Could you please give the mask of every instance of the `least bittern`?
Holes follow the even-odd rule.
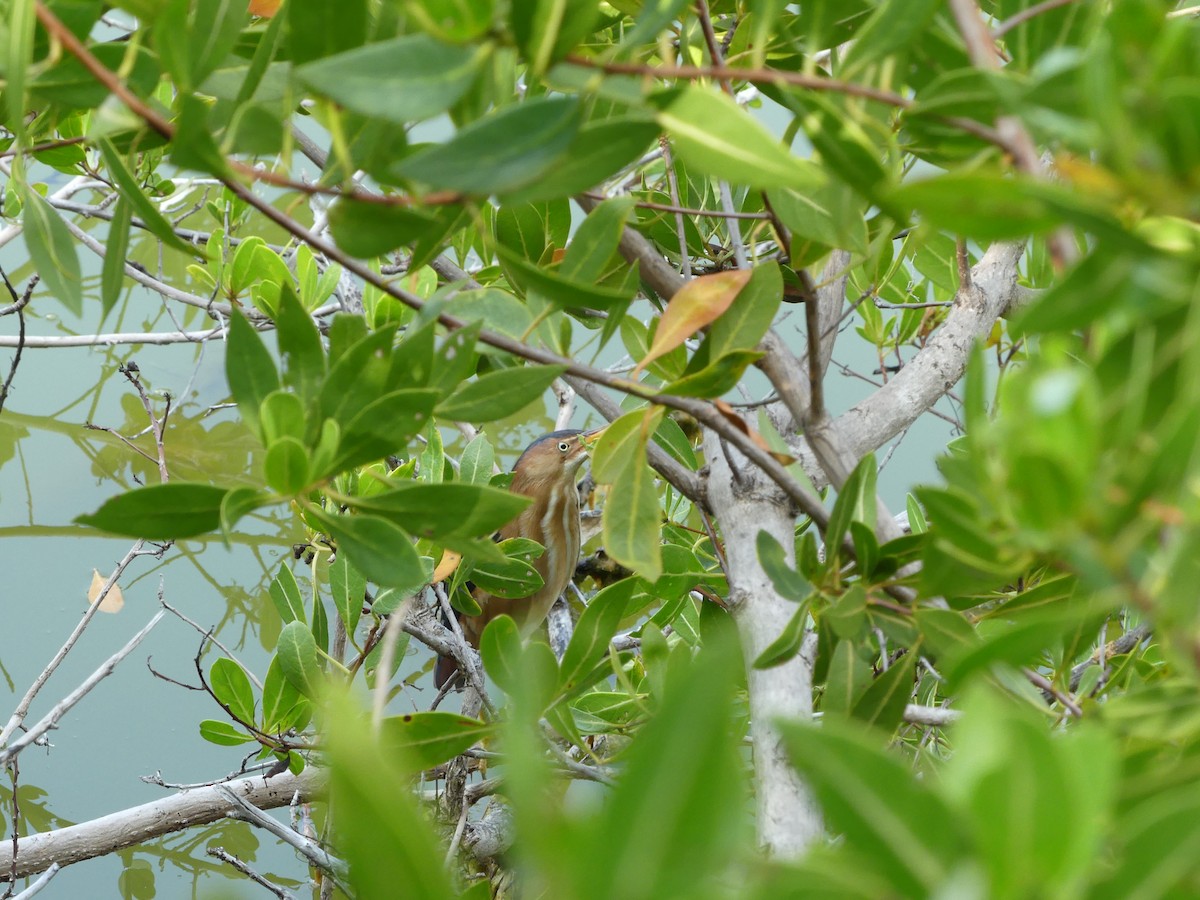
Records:
[[[580,507],[576,478],[587,452],[582,439],[595,436],[575,430],[561,430],[544,435],[530,444],[515,463],[510,490],[532,498],[533,502],[516,518],[500,530],[498,539],[527,538],[542,544],[546,551],[532,563],[543,578],[544,585],[529,597],[514,599],[494,597],[475,587],[471,594],[482,609],[478,616],[459,616],[464,636],[477,649],[483,629],[495,617],[506,613],[514,619],[524,636],[528,636],[544,621],[554,603],[566,588],[576,568],[580,547]],[[435,671],[435,682],[440,688],[456,673],[456,661],[440,656]]]

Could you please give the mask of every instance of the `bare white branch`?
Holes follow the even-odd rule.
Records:
[[[0,882],[12,876],[23,878],[44,871],[54,863],[63,866],[106,855],[185,828],[212,823],[227,816],[231,808],[230,801],[215,785],[181,793],[75,825],[18,838],[16,866],[13,862],[13,847],[10,841],[0,842]],[[297,791],[305,800],[314,798],[324,793],[326,772],[310,766],[298,776],[286,772],[268,779],[258,776],[239,780],[221,786],[261,810],[288,806]]]
[[[38,723],[28,730],[19,738],[0,750],[0,764],[5,764],[27,747],[55,727],[64,715],[114,671],[118,664],[134,650],[165,615],[166,611],[160,609],[143,628],[120,650],[108,659],[73,691],[55,705]],[[99,608],[98,600],[92,608]]]

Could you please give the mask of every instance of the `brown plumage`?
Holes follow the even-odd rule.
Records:
[[[476,588],[473,595],[483,611],[477,616],[459,616],[464,636],[476,649],[484,628],[495,617],[506,613],[514,619],[524,636],[528,636],[544,621],[552,605],[566,588],[575,570],[580,550],[580,512],[576,476],[587,455],[582,433],[576,429],[548,433],[530,444],[515,464],[510,490],[532,498],[533,502],[515,519],[503,527],[499,534],[501,539],[520,537],[536,541],[545,547],[545,552],[532,563],[544,580],[544,586],[528,597],[517,599],[498,598]],[[435,672],[435,682],[440,687],[456,672],[456,663],[450,659],[440,656]]]

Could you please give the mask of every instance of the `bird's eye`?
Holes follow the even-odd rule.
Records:
[[[565,441],[561,441],[558,445],[559,450],[564,453],[568,451],[570,447],[569,443]]]

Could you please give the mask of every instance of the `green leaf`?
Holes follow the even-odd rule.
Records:
[[[812,590],[811,586],[803,576],[788,564],[784,549],[775,537],[765,530],[759,530],[756,541],[756,549],[759,562],[780,596],[798,603],[807,599]]]
[[[279,570],[269,586],[269,594],[278,613],[284,623],[289,623],[294,621],[307,622],[307,617],[304,601],[299,586],[291,569],[285,563],[280,566]]]
[[[487,44],[475,47],[449,45],[424,34],[411,34],[359,47],[298,66],[294,71],[297,78],[310,88],[361,114],[403,124],[438,115],[453,106],[470,88],[489,50]]]
[[[341,554],[330,564],[329,571],[330,587],[335,606],[352,641],[360,618],[365,597],[366,579],[351,565],[347,556]]]
[[[280,439],[287,437],[302,441],[307,428],[304,405],[296,394],[281,390],[275,390],[264,399],[259,410],[264,442],[269,446]]]
[[[636,586],[636,579],[625,579],[602,589],[591,600],[576,624],[570,641],[560,664],[559,693],[569,697],[588,686],[583,680],[607,654],[610,641],[615,633]]]
[[[432,566],[427,559],[419,556],[408,534],[398,526],[386,519],[371,515],[333,516],[310,510],[335,539],[339,549],[347,554],[354,565],[368,580],[380,585],[414,592],[429,582],[432,575]]]
[[[613,482],[603,512],[603,532],[606,551],[611,557],[650,581],[657,580],[662,571],[661,552],[661,513],[652,470],[642,461],[626,467]]]
[[[248,487],[231,489],[222,500],[220,512],[220,528],[223,536],[228,543],[234,525],[244,516],[265,505],[269,505],[270,499],[266,493]]]
[[[740,350],[729,352],[699,371],[688,374],[670,383],[663,388],[664,392],[680,396],[717,397],[734,389],[740,383],[747,368],[765,355],[761,352]]]
[[[262,722],[262,729],[269,733],[278,733],[293,727],[302,727],[311,711],[311,705],[285,675],[279,656],[273,656],[263,683]]]
[[[280,634],[276,649],[276,655],[284,676],[291,685],[304,696],[313,699],[320,695],[324,679],[317,653],[317,646],[312,634],[307,625],[301,621],[293,621],[285,625]]]
[[[280,388],[280,379],[272,356],[259,335],[241,313],[235,310],[230,319],[225,365],[226,376],[232,394],[242,418],[252,430],[262,438],[259,414],[261,405],[268,395]]]
[[[496,248],[498,257],[507,268],[514,281],[528,292],[535,292],[541,297],[561,307],[575,309],[586,307],[604,309],[628,302],[636,292],[638,286],[637,265],[625,269],[625,279],[616,287],[567,279],[556,270],[532,264],[507,247],[501,245]]]
[[[1045,652],[1047,645],[1057,643],[1082,627],[1095,628],[1112,609],[1112,598],[1099,595],[1072,598],[1071,602],[1058,603],[1011,616],[1007,615],[983,622],[977,627],[978,641],[948,655],[941,669],[948,681],[957,686],[973,673],[999,663],[1016,666],[1036,663]]]
[[[521,555],[510,555],[504,562],[481,561],[471,568],[470,578],[476,586],[494,596],[506,599],[520,599],[528,597],[537,592],[544,584],[543,577],[527,558],[521,558],[525,555],[523,551]]]
[[[621,47],[626,50],[655,39],[659,33],[681,15],[681,11],[687,4],[687,0],[655,0],[642,5],[632,28],[626,28],[623,33]]]
[[[95,513],[76,517],[75,522],[113,533],[155,541],[177,540],[210,532],[219,528],[222,502],[227,493],[226,489],[208,485],[175,481],[136,489],[107,500]]]
[[[197,255],[197,248],[187,243],[177,236],[172,225],[159,211],[146,195],[131,171],[109,140],[101,140],[97,143],[107,169],[123,199],[130,203],[149,231],[170,247],[192,256]]]
[[[223,657],[216,660],[210,669],[209,684],[216,699],[227,707],[232,714],[243,723],[251,724],[255,722],[255,701],[253,689],[247,675],[237,663],[230,659]]]
[[[19,139],[26,131],[25,119],[27,110],[26,82],[32,67],[36,20],[34,0],[13,0],[8,6],[8,20],[6,24],[5,68],[6,88],[4,92],[8,114],[7,122]]]
[[[809,608],[807,603],[803,603],[793,615],[779,636],[763,650],[753,664],[755,669],[767,669],[788,662],[799,652],[808,629]]]
[[[848,78],[861,72],[870,65],[879,65],[891,54],[914,45],[918,36],[924,34],[934,13],[941,5],[939,0],[888,0],[878,5],[868,20],[858,31],[848,51],[843,71],[839,71],[839,77]]]
[[[861,125],[848,115],[839,101],[816,96],[809,102],[819,110],[802,118],[806,132],[823,167],[843,183],[851,187],[862,197],[875,201],[882,187],[888,180],[888,172],[881,162],[882,148],[876,147]]]
[[[465,42],[479,37],[492,26],[493,0],[413,0],[407,7],[407,11],[418,21],[423,29],[447,41]]]
[[[660,712],[641,729],[623,755],[625,765],[620,780],[591,825],[572,845],[575,854],[561,864],[572,868],[573,896],[658,898],[703,896],[722,876],[750,831],[747,819],[733,812],[742,808],[747,796],[739,750],[741,728],[731,727],[734,694],[740,679],[740,659],[731,634],[714,634],[697,659],[671,667]],[[638,890],[628,891],[628,873],[638,873]]]
[[[923,639],[933,651],[937,658],[948,656],[961,657],[979,643],[975,630],[962,613],[947,609],[918,608],[914,615]]]
[[[277,15],[272,17],[266,29],[261,35],[245,74],[240,83],[233,104],[239,108],[251,102],[282,45],[288,17],[284,15]]]
[[[823,712],[849,714],[870,683],[871,675],[870,666],[859,657],[855,643],[851,640],[840,640],[837,645],[829,665],[821,707]]]
[[[325,372],[325,356],[319,332],[312,318],[300,302],[290,281],[282,286],[276,320],[276,328],[279,352],[283,370],[283,383],[295,390],[306,405],[318,395]]]
[[[453,391],[467,378],[477,370],[479,356],[475,348],[477,339],[482,329],[482,322],[472,322],[445,336],[434,355],[432,370],[428,375],[428,386],[443,392]]]
[[[657,124],[641,118],[620,118],[590,122],[583,125],[572,140],[565,154],[547,167],[535,181],[511,194],[511,199],[527,202],[533,202],[567,197],[596,186],[641,156],[660,131]]]
[[[492,475],[495,459],[494,449],[485,434],[480,433],[470,441],[460,457],[459,477],[463,483],[475,485],[487,485]]]
[[[381,722],[381,743],[386,751],[397,754],[419,769],[427,769],[453,758],[488,737],[494,730],[494,726],[466,716],[442,711],[428,711],[388,717]]]
[[[389,204],[359,201],[342,197],[330,209],[329,218],[331,231],[338,246],[348,254],[365,259],[375,258],[402,246],[411,244],[436,225],[437,218],[427,210]]]
[[[342,698],[327,711],[332,802],[340,811],[338,830],[358,895],[365,897],[389,897],[400,888],[407,900],[442,900],[459,895],[443,863],[445,853],[412,792],[412,777],[419,767],[402,751],[387,752],[383,738],[376,734],[348,698]]]
[[[782,274],[777,263],[771,261],[755,267],[751,278],[738,294],[732,306],[710,326],[708,339],[710,358],[719,360],[725,355],[738,350],[753,350],[765,335],[781,305],[783,286]]]
[[[1095,858],[1113,838],[1112,804],[1115,798],[1119,759],[1112,733],[1088,724],[1055,735],[1042,716],[1027,705],[990,689],[972,691],[964,700],[965,716],[952,732],[957,755],[944,772],[944,790],[965,811],[968,826],[989,877],[989,896],[1014,896],[1041,892],[1058,897],[1081,893],[1078,889],[1096,877]],[[1117,821],[1122,830],[1133,817],[1125,810]],[[1145,857],[1138,862],[1155,867]]]
[[[216,129],[210,121],[210,105],[196,94],[186,93],[177,99],[178,112],[175,137],[170,146],[170,161],[181,169],[192,169],[211,174],[217,177],[231,178],[228,162],[216,144],[213,134]]]
[[[247,17],[247,5],[239,0],[167,0],[153,27],[154,42],[164,66],[181,92],[188,93],[195,89],[223,62],[235,45]]]
[[[414,535],[441,542],[456,537],[489,536],[515,517],[529,505],[530,499],[486,484],[470,485],[459,482],[430,483],[408,482],[389,492],[355,499],[357,509],[392,520]]]
[[[566,54],[590,33],[600,15],[600,11],[595,0],[528,0],[511,5],[510,24],[513,33],[532,74],[542,75],[552,63]]]
[[[1130,897],[1186,897],[1192,892],[1195,875],[1195,861],[1200,851],[1200,792],[1194,784],[1142,806],[1121,821],[1122,844],[1116,871],[1094,888],[1089,896],[1104,900],[1123,900]]]
[[[566,370],[564,366],[529,365],[521,367],[490,372],[462,385],[438,405],[437,413],[440,417],[453,420],[474,422],[493,421],[512,415],[540,397],[556,378]]]
[[[101,298],[102,310],[101,321],[103,321],[119,300],[124,284],[126,258],[128,250],[132,211],[130,203],[123,198],[118,198],[113,208],[113,217],[109,226],[101,277]]]
[[[578,227],[565,255],[559,270],[564,277],[574,281],[591,282],[598,281],[603,275],[616,252],[628,218],[634,207],[634,199],[631,195],[604,201],[592,210]]]
[[[322,0],[289,0],[286,6],[289,37],[289,56],[295,66],[323,57],[360,47],[366,42],[370,18],[367,0],[341,0],[335,5]]]
[[[665,413],[665,409],[656,407],[636,410],[623,415],[608,425],[597,439],[591,455],[591,468],[593,477],[599,484],[610,484],[629,468],[642,463],[647,432],[657,427]]]
[[[429,426],[424,432],[427,441],[418,458],[418,471],[421,479],[427,484],[439,484],[444,481],[446,465],[444,445],[441,434],[436,422],[431,421]]]
[[[1024,184],[1019,178],[969,172],[953,172],[948,174],[906,183],[890,193],[889,201],[899,207],[916,209],[926,221],[953,232],[981,240],[1001,240],[1046,232],[1058,224],[1059,218],[1042,199],[1024,188]]]
[[[653,440],[673,457],[688,468],[695,471],[699,465],[694,448],[680,425],[673,419],[669,417],[664,417],[653,436]]]
[[[867,592],[862,582],[852,582],[825,612],[824,619],[838,636],[850,640],[856,640],[862,637],[867,624]]]
[[[507,694],[512,695],[519,687],[518,673],[523,652],[521,636],[515,621],[509,615],[501,615],[489,622],[480,638],[479,651],[488,676]]]
[[[897,660],[873,682],[853,707],[852,716],[868,724],[876,726],[891,734],[903,719],[905,707],[910,701],[913,692],[916,654],[913,648]]]
[[[567,150],[578,128],[580,116],[578,101],[566,98],[541,98],[506,107],[466,127],[447,143],[428,147],[405,159],[396,168],[397,174],[437,189],[455,190],[477,195],[502,194],[531,183]]]
[[[300,493],[310,484],[311,480],[308,452],[305,446],[294,438],[286,436],[273,441],[268,448],[264,462],[264,474],[268,485],[275,491],[283,495],[294,495]]]
[[[827,553],[831,560],[839,555],[842,542],[848,531],[851,521],[860,521],[873,529],[875,524],[876,502],[875,487],[877,471],[874,454],[870,452],[860,460],[838,493],[825,534]]]
[[[793,187],[802,190],[816,188],[825,178],[814,163],[794,156],[754,118],[718,89],[690,86],[680,91],[660,96],[662,107],[657,117],[660,125],[669,132],[678,155],[695,172],[758,188]]]
[[[889,878],[893,893],[903,896],[927,896],[943,884],[960,851],[962,838],[952,812],[938,796],[915,778],[910,766],[878,749],[876,733],[864,734],[861,727],[825,718],[819,728],[792,722],[777,723],[794,765],[816,793],[831,830],[841,834],[858,857]]]
[[[849,528],[858,572],[865,577],[872,575],[880,559],[880,550],[878,540],[872,528],[860,521],[852,521]]]
[[[23,205],[22,221],[26,243],[32,263],[46,289],[59,300],[77,317],[83,314],[82,282],[79,262],[74,242],[66,226],[58,214],[40,194],[19,181],[17,186]]]
[[[431,421],[434,404],[439,396],[438,391],[423,389],[404,389],[387,394],[371,402],[348,423],[343,428],[337,457],[317,477],[326,477],[366,463],[381,459],[403,447]]]
[[[909,528],[913,534],[921,534],[928,530],[928,525],[921,507],[914,496],[911,493],[906,496],[906,509],[908,516],[908,522]]]
[[[824,246],[836,246],[864,256],[869,255],[871,235],[867,220],[868,204],[856,195],[850,187],[842,182],[830,179],[826,186],[808,194],[813,206],[809,209],[804,201],[798,200],[796,192],[787,192],[793,203],[781,202],[781,217],[791,208],[789,218],[783,221],[793,232],[793,247],[803,239],[802,249],[811,248],[812,256],[807,258],[815,261],[824,253]],[[794,259],[794,265],[802,265],[807,261]]]
[[[222,746],[235,746],[254,742],[255,738],[228,722],[220,720],[205,720],[199,723],[199,731],[202,738],[212,743]]]

